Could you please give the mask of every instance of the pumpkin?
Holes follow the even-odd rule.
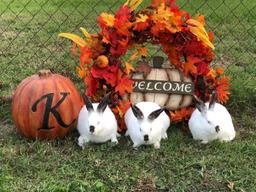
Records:
[[[81,108],[83,105],[83,100],[72,82],[67,78],[58,74],[53,74],[48,70],[42,70],[37,74],[33,75],[23,80],[18,86],[14,93],[12,100],[12,118],[19,133],[28,138],[51,139],[62,138],[69,133],[72,129],[76,127],[77,118]]]
[[[107,57],[103,55],[100,56],[99,55],[96,61],[97,66],[101,68],[104,68],[108,66],[109,65],[109,61]]]
[[[186,77],[178,70],[174,68],[171,68],[171,66],[169,62],[163,62],[164,58],[155,56],[153,59],[153,68],[151,68],[147,74],[141,73],[136,73],[136,72],[132,75],[132,79],[135,80],[153,80],[173,82],[187,82],[192,83],[192,81],[190,77]],[[143,101],[147,101],[154,102],[161,106],[165,106],[168,110],[176,110],[184,107],[188,107],[192,102],[192,97],[191,95],[169,94],[156,92],[154,93],[132,92],[129,97],[130,101],[134,104]]]

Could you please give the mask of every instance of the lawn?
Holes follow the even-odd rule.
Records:
[[[156,150],[151,147],[142,147],[137,150],[132,150],[131,141],[124,137],[120,138],[120,145],[112,146],[108,143],[101,145],[90,145],[83,151],[76,145],[77,135],[76,131],[65,139],[52,142],[40,141],[28,141],[17,134],[10,118],[10,105],[0,100],[0,191],[144,191],[255,191],[256,179],[256,127],[255,123],[256,103],[256,80],[255,76],[256,64],[256,2],[252,0],[243,1],[237,0],[199,0],[193,1],[177,0],[178,4],[194,15],[198,13],[206,14],[207,28],[215,33],[216,58],[214,64],[223,66],[232,79],[232,96],[227,106],[233,116],[237,131],[237,139],[229,143],[214,142],[208,145],[202,145],[192,140],[191,136],[180,131],[182,124],[172,125],[168,133],[168,140],[162,142],[161,150]],[[36,72],[42,68],[48,68],[55,72],[67,75],[76,83],[77,87],[82,88],[82,83],[75,77],[74,68],[79,60],[71,57],[71,43],[56,36],[61,32],[78,32],[80,25],[92,32],[97,30],[96,17],[103,11],[117,10],[122,1],[108,0],[95,1],[89,0],[0,0],[0,36],[1,40],[0,49],[0,98],[10,96],[19,82],[26,77]]]

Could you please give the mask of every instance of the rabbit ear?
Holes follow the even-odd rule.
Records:
[[[88,98],[85,94],[84,99],[84,100],[87,110],[89,111],[93,111],[94,110],[93,107],[92,103],[89,98],[89,96]]]
[[[209,110],[213,110],[216,102],[217,96],[217,95],[216,91],[213,91],[209,105]]]
[[[144,116],[141,110],[135,105],[131,105],[132,111],[135,117],[140,120],[144,118]]]
[[[148,119],[152,121],[156,119],[164,110],[165,112],[165,108],[161,108],[159,109],[154,111],[149,114]]]
[[[97,112],[101,112],[100,113],[104,112],[107,106],[109,101],[110,93],[109,93],[105,95],[102,100],[99,104],[97,108]]]
[[[196,96],[194,95],[193,97],[196,103],[196,108],[202,113],[206,113],[207,109],[207,108],[204,102]]]

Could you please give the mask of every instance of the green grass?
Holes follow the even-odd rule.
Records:
[[[131,143],[127,138],[122,138],[119,146],[111,146],[110,144],[96,145],[90,145],[83,151],[76,145],[75,140],[77,136],[75,133],[64,140],[52,142],[38,141],[28,141],[16,135],[12,126],[4,126],[1,136],[0,155],[1,168],[2,173],[0,177],[2,188],[8,191],[93,191],[109,191],[113,190],[120,191],[140,190],[144,191],[147,189],[151,191],[159,190],[186,191],[229,191],[228,182],[234,183],[234,191],[250,191],[255,187],[256,173],[255,169],[256,133],[240,136],[234,142],[222,144],[224,143],[215,142],[209,145],[202,145],[195,142],[187,135],[183,135],[180,131],[174,128],[168,133],[169,137],[168,141],[163,141],[161,150],[155,150],[151,147],[141,147],[137,151],[132,149]]]
[[[141,147],[137,151],[132,149],[131,141],[124,137],[120,138],[120,145],[112,146],[108,143],[101,145],[90,145],[83,151],[76,145],[77,133],[73,133],[65,139],[52,142],[42,141],[28,141],[17,134],[10,118],[10,105],[0,101],[0,191],[142,191],[255,191],[256,179],[255,157],[256,149],[256,127],[255,123],[256,103],[256,81],[255,77],[256,63],[256,47],[255,41],[256,27],[255,23],[256,17],[256,2],[252,0],[243,1],[235,0],[199,0],[195,1],[177,0],[177,2],[194,15],[198,13],[206,14],[207,28],[213,30],[215,34],[216,57],[214,64],[225,66],[227,74],[231,76],[232,84],[232,92],[231,99],[227,106],[234,117],[234,122],[238,131],[237,139],[229,143],[214,142],[208,145],[202,145],[192,140],[190,136],[182,133],[179,129],[182,125],[173,126],[169,133],[169,139],[162,142],[161,150],[155,150],[151,147]],[[41,1],[15,0],[10,4],[10,0],[0,0],[0,36],[1,40],[0,49],[0,90],[0,96],[9,96],[21,80],[43,68],[49,68],[54,71],[67,75],[73,79],[78,87],[82,87],[82,83],[77,79],[74,73],[74,68],[79,60],[71,58],[71,45],[68,41],[57,38],[58,32],[71,32],[79,33],[78,28],[82,25],[91,32],[96,32],[96,18],[102,11],[108,11],[109,5],[115,11],[122,2],[117,3],[113,0],[98,1],[86,0],[74,0],[70,1],[60,0]],[[91,10],[96,6],[96,11]],[[48,13],[52,16],[50,20]],[[26,9],[22,10],[26,4]]]

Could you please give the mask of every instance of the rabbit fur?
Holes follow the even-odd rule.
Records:
[[[129,108],[125,115],[125,121],[127,129],[126,136],[130,135],[130,137],[133,142],[133,147],[136,148],[142,145],[148,145],[153,144],[155,148],[160,148],[160,142],[162,138],[167,140],[167,130],[170,125],[170,120],[169,116],[165,113],[165,109],[160,107],[158,104],[151,102],[141,102]]]
[[[209,142],[217,139],[221,141],[230,141],[234,139],[236,134],[233,124],[231,116],[227,109],[222,105],[218,103],[216,103],[216,93],[215,91],[212,95],[211,100],[210,102],[205,103],[195,96],[194,97],[197,104],[196,105],[197,109],[193,112],[189,120],[188,125],[193,137],[193,139],[198,140],[205,144]]]
[[[82,147],[84,147],[85,144],[89,142],[98,143],[103,143],[109,141],[107,140],[111,140],[111,142],[118,143],[117,136],[118,135],[117,130],[118,129],[117,122],[115,116],[111,110],[108,106],[109,95],[106,95],[100,103],[91,103],[90,99],[86,96],[85,97],[85,106],[83,106],[79,114],[78,119],[78,124],[77,128],[80,135],[78,139],[78,145]]]

